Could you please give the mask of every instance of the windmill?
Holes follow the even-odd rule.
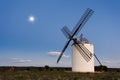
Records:
[[[83,37],[81,34],[80,39],[79,41],[77,38],[74,38],[75,35],[77,35],[84,25],[88,20],[90,18],[94,11],[88,8],[82,16],[81,19],[80,19],[75,27],[75,29],[74,27],[72,31],[71,31],[66,27],[68,26],[65,26],[61,29],[64,34],[68,39],[68,40],[63,49],[59,57],[58,58],[57,63],[59,62],[61,58],[68,46],[71,41],[73,41],[72,50],[73,50],[72,54],[73,52],[72,59],[73,57],[72,62],[72,71],[77,71],[77,72],[81,71],[82,68],[82,72],[94,72],[94,58],[92,57],[96,56],[95,57],[98,61],[100,64],[101,65],[102,65],[98,58],[97,57],[94,53],[93,50],[93,45],[91,48],[90,46],[83,43],[82,44]],[[81,60],[80,62],[76,60]],[[77,54],[76,56],[74,55]],[[90,45],[92,45],[91,43]],[[81,59],[82,57],[82,61]],[[81,66],[83,67],[80,67]]]

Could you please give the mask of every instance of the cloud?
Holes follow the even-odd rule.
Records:
[[[24,59],[16,58],[12,58],[13,62],[16,63],[27,63],[33,61],[29,59]]]
[[[101,62],[103,63],[102,64],[108,67],[113,68],[119,68],[120,66],[120,61],[118,60],[105,60]]]
[[[106,64],[110,64],[112,62],[108,60],[104,60],[106,61],[101,61]]]
[[[52,56],[59,56],[61,53],[62,52],[52,51],[47,53],[49,54],[47,55]],[[63,57],[68,58],[69,58],[69,55],[67,55],[63,54]]]

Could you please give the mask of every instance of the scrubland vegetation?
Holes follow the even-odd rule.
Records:
[[[120,72],[104,72],[88,73],[78,73],[67,71],[29,71],[25,70],[27,71],[7,71],[1,72],[0,70],[0,80],[120,80]]]

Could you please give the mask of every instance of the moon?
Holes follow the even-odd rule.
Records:
[[[28,21],[33,23],[35,21],[35,17],[33,16],[29,16],[28,20],[30,20]]]

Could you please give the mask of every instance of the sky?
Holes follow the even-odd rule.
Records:
[[[66,25],[70,30],[72,30],[86,9],[88,8],[93,9],[94,13],[76,37],[79,37],[81,33],[91,42],[94,44],[94,51],[98,58],[99,58],[103,65],[110,67],[120,68],[120,36],[120,4],[119,6],[120,0],[0,0],[0,54],[0,66],[43,66],[47,65],[52,66],[67,67],[71,67],[71,53],[72,53],[71,49],[72,41],[65,52],[65,53],[61,59],[59,64],[56,63],[58,56],[59,55],[67,40],[67,39],[61,31],[61,28]],[[99,65],[97,61],[95,59],[95,65]]]

